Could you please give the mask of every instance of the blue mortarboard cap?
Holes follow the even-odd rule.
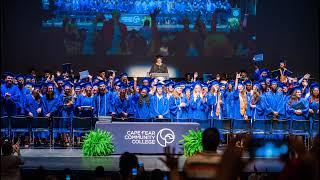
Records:
[[[219,82],[214,80],[215,81],[213,81],[209,84],[214,85],[219,85]]]
[[[224,83],[219,83],[220,88],[222,86],[226,86],[226,84]]]
[[[127,73],[123,73],[119,76],[122,77],[127,77],[129,75]]]
[[[81,89],[81,85],[78,83],[74,85],[74,88],[77,89]]]
[[[260,70],[260,74],[265,73],[269,73],[269,70],[265,68],[264,68]]]
[[[158,88],[161,88],[165,85],[163,83],[159,82],[158,83],[154,85]]]
[[[123,90],[127,89],[127,85],[123,83],[121,83],[120,88],[122,90]]]
[[[93,83],[92,86],[95,87],[99,87],[99,84],[97,83]]]
[[[98,77],[96,75],[93,79],[93,82],[98,83],[100,81]]]
[[[176,89],[177,88],[181,87],[181,83],[179,82],[177,83],[175,83],[173,87]]]
[[[252,82],[250,80],[246,80],[245,82],[244,80],[244,84],[247,85],[252,85]]]
[[[206,84],[202,84],[201,87],[204,88],[208,88],[208,85]]]
[[[192,91],[192,86],[189,84],[187,84],[184,89],[184,92],[191,91]]]
[[[115,77],[114,80],[115,81],[113,82],[120,81],[120,78],[119,77]]]
[[[24,75],[20,74],[19,74],[14,78],[17,79],[15,80],[24,79]]]
[[[58,77],[56,80],[57,83],[61,82],[59,83],[64,83],[64,79],[62,77]]]
[[[92,85],[89,81],[88,83],[86,83],[82,86],[86,88],[88,87],[92,87]]]
[[[199,81],[197,81],[193,83],[193,87],[197,85],[201,86],[201,81],[197,80]]]
[[[46,87],[50,87],[50,86],[54,87],[54,84],[50,82],[46,83],[45,84]]]
[[[260,83],[257,82],[252,85],[255,86],[259,89],[261,89],[261,87]]]
[[[288,87],[284,84],[279,82],[279,84],[278,82],[279,87],[283,88],[287,88]]]
[[[145,91],[149,92],[149,87],[147,86],[141,86],[141,91],[143,90],[147,90]]]
[[[148,83],[150,79],[148,77],[144,77],[141,81],[141,83],[145,81],[148,81]]]
[[[113,84],[116,86],[121,86],[122,82],[120,81],[118,81]]]
[[[41,89],[42,85],[40,84],[36,84],[32,87],[34,87],[34,89]]]
[[[34,78],[32,75],[26,75],[25,77],[26,81],[27,79],[31,79],[30,80]]]
[[[230,80],[229,79],[228,84],[234,85],[236,83],[232,80]]]
[[[175,83],[171,81],[165,84],[166,87],[173,86],[174,86]]]
[[[301,90],[301,87],[299,86],[297,86],[293,88],[292,91],[293,92],[297,91],[298,90],[302,91]]]
[[[278,86],[278,82],[279,83],[277,79],[271,79],[270,84],[277,84]]]
[[[259,83],[261,85],[266,84],[266,81],[264,80],[260,80]]]
[[[239,81],[238,84],[238,86],[244,86],[244,84],[243,83]]]
[[[264,55],[261,53],[259,54],[254,55],[253,60],[255,62],[259,62],[264,60]]]
[[[317,83],[312,83],[310,86],[311,89],[318,88],[319,88],[319,84]]]
[[[73,86],[73,85],[70,81],[66,81],[66,83],[65,81],[63,86],[64,88],[68,87],[72,88]]]
[[[24,86],[32,86],[33,88],[34,84],[30,82],[28,82],[24,84],[26,85]]]
[[[172,82],[172,80],[170,79],[162,81],[166,84],[170,82]]]
[[[106,85],[106,82],[102,80],[101,80],[98,82],[97,83],[98,86],[102,85]]]

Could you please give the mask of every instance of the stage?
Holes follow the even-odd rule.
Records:
[[[68,168],[74,171],[90,171],[94,170],[98,166],[103,166],[106,172],[115,172],[119,170],[118,166],[119,160],[120,155],[114,155],[102,157],[84,157],[80,149],[21,149],[21,153],[25,163],[22,167],[22,171],[32,171],[39,168],[41,166],[45,169],[52,171],[60,171]],[[254,172],[254,164],[256,167],[258,172],[280,172],[283,168],[284,164],[275,158],[256,158],[253,162],[248,165],[243,172]],[[168,171],[164,164],[158,159],[165,156],[161,155],[153,155],[137,154],[138,160],[143,162],[146,171],[151,171],[155,169],[159,169],[163,171]],[[179,156],[179,171],[182,171],[184,162],[187,157],[183,156]],[[224,149],[220,147],[218,153],[222,154]],[[248,159],[248,156],[243,156],[244,161]]]

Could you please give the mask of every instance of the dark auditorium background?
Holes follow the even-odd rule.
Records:
[[[26,72],[32,67],[40,71],[47,69],[53,69],[60,68],[63,63],[68,62],[72,63],[74,70],[78,71],[86,69],[93,72],[105,68],[112,68],[121,71],[125,71],[125,68],[130,65],[151,65],[153,61],[153,56],[103,56],[95,55],[87,56],[83,55],[71,56],[62,53],[62,48],[56,45],[62,40],[56,37],[49,36],[45,33],[41,24],[43,15],[43,11],[40,7],[41,1],[37,0],[28,1],[24,0],[2,0],[1,5],[1,46],[2,56],[1,71]],[[263,65],[271,69],[277,67],[281,57],[287,60],[288,68],[301,74],[295,74],[298,76],[303,73],[308,73],[317,78],[319,75],[319,45],[317,40],[319,36],[318,13],[318,5],[316,0],[308,0],[307,2],[300,0],[259,0],[257,7],[257,16],[248,19],[249,31],[256,35],[256,53],[263,52],[265,59]],[[201,57],[193,57],[191,58],[170,56],[165,58],[165,63],[180,70],[179,76],[183,76],[184,73],[196,71],[203,73],[208,72],[212,73],[219,72],[234,73],[242,67],[250,72],[253,72],[252,57],[231,57],[225,58],[217,56]]]

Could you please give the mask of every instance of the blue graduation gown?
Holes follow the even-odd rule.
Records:
[[[114,107],[113,97],[114,95],[109,92],[108,92],[104,94],[97,93],[94,98],[95,100],[95,102],[96,112],[98,116],[106,116],[110,114],[115,111],[113,107]]]
[[[223,115],[223,104],[220,104],[220,115],[218,115],[216,114],[218,102],[218,96],[219,95],[215,94],[210,93],[208,96],[208,118],[211,119],[222,119]],[[221,96],[220,98],[222,98]]]
[[[12,116],[17,114],[17,105],[19,102],[20,98],[20,94],[19,90],[17,86],[13,84],[9,87],[8,88],[6,84],[2,84],[1,87],[1,95],[4,101],[4,108],[5,114],[3,115],[8,115]],[[8,93],[12,96],[9,99],[5,97],[5,94]]]
[[[94,115],[96,115],[96,110],[94,100],[94,96],[88,97],[83,95],[79,95],[81,96],[78,96],[77,101],[75,107],[76,105],[76,108],[83,106],[89,106],[94,108],[93,112],[89,111],[85,111],[83,110],[79,112],[79,116],[82,117],[90,117]]]
[[[151,118],[151,114],[150,109],[151,109],[150,104],[147,104],[144,100],[141,105],[140,103],[139,105],[139,102],[137,102],[136,107],[136,114],[135,116],[136,118],[147,119]]]
[[[115,112],[117,116],[121,116],[123,112],[124,113],[128,113],[128,118],[131,115],[133,115],[131,111],[129,110],[131,109],[130,105],[130,101],[129,97],[122,100],[121,101],[120,96],[116,96],[114,100],[114,106]]]
[[[25,110],[26,98],[29,93],[30,95],[30,91],[25,87],[20,88],[22,89],[18,88],[19,89],[20,97],[17,104],[17,114],[21,115],[25,115]]]
[[[319,102],[316,102],[315,100],[311,102],[311,95],[308,99],[309,105],[309,109],[311,109],[315,112],[313,114],[309,113],[309,119],[312,120],[319,119],[319,114],[317,112],[319,109]]]
[[[226,91],[223,96],[224,97],[223,102],[224,100],[223,105],[224,118],[233,118],[233,92]]]
[[[69,128],[71,124],[72,119],[74,116],[74,104],[70,106],[66,106],[65,103],[66,105],[69,101],[73,101],[74,102],[73,96],[66,96],[62,94],[61,96],[60,94],[60,116],[63,117],[61,122],[60,120],[60,127],[67,128]]]
[[[269,91],[264,94],[265,98],[262,98],[265,100],[261,103],[265,103],[263,106],[266,108],[265,111],[267,117],[270,116],[272,116],[272,112],[278,112],[280,117],[278,118],[281,119],[282,119],[286,117],[285,102],[286,104],[286,96],[279,92],[274,93],[271,91]]]
[[[308,118],[309,110],[309,104],[308,100],[304,98],[300,98],[300,100],[293,102],[290,106],[289,101],[286,105],[287,112],[291,120],[306,120]],[[300,109],[302,112],[302,114],[300,115],[295,114],[294,111]],[[300,105],[302,105],[302,107],[297,107]]]
[[[43,115],[45,116],[49,113],[52,115],[50,116],[54,116],[58,113],[58,109],[60,106],[60,98],[55,95],[53,99],[50,99],[50,100],[45,97],[47,96],[43,96],[42,99],[42,103],[43,101],[42,107]]]
[[[244,119],[244,117],[245,116],[241,115],[240,110],[240,103],[239,90],[238,92],[237,90],[233,92],[233,118],[236,119]],[[250,102],[248,101],[249,97],[247,95],[246,98],[247,96],[246,102],[247,100],[246,114],[248,117],[248,112],[251,112],[248,110],[250,106]]]
[[[129,99],[128,97],[130,109],[129,108],[128,113],[134,116],[135,116],[136,112],[136,108],[137,102],[139,98],[139,94],[137,93],[129,95]]]
[[[262,102],[266,100],[263,99],[265,98],[264,95],[261,95],[260,98],[261,99],[257,101],[255,105],[257,106],[255,108],[251,108],[251,116],[252,120],[259,119],[257,120],[262,120],[266,119],[265,112],[265,108],[267,108],[263,106],[266,105]]]
[[[154,95],[153,97],[152,95],[150,102],[151,100],[151,107],[152,117],[155,118],[161,115],[165,118],[170,118],[169,107],[169,101],[166,97],[162,95],[160,98],[156,95]]]
[[[44,114],[42,113],[38,114],[37,112],[37,108],[38,109],[43,107],[42,100],[42,99],[41,97],[38,101],[34,99],[34,98],[30,93],[26,98],[25,110],[26,114],[29,114],[30,111],[33,115],[33,117],[39,117],[39,116]]]
[[[202,98],[199,96],[196,98],[195,99],[193,95],[191,98],[190,104],[193,116],[193,119],[202,120],[207,120],[208,118],[208,102],[203,102]],[[206,98],[208,97],[203,97]]]
[[[172,97],[174,96],[170,96],[169,103],[170,117],[172,120],[177,119],[185,119],[189,118],[188,113],[188,101],[186,97],[184,96],[177,98]],[[186,107],[179,107],[179,106],[182,102],[186,103]]]

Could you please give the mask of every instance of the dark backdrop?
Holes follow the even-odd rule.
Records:
[[[62,63],[67,62],[73,62],[73,66],[76,71],[86,69],[93,71],[106,67],[114,68],[121,70],[129,64],[152,64],[152,57],[100,57],[94,56],[66,57],[62,54],[48,53],[59,48],[54,46],[55,42],[61,40],[54,37],[44,37],[42,32],[41,21],[42,13],[40,10],[40,1],[10,0],[1,1],[1,33],[2,37],[1,50],[2,56],[1,71],[27,72],[29,68],[34,67],[40,71],[53,68],[59,68]],[[257,16],[249,18],[249,30],[257,35],[258,49],[263,50],[265,57],[264,65],[271,68],[277,66],[281,56],[286,59],[289,67],[299,75],[309,72],[315,77],[319,77],[318,34],[318,5],[315,0],[285,0],[281,1],[273,0],[259,0],[257,10]],[[249,59],[233,58],[224,59],[211,57],[190,59],[175,57],[169,57],[165,59],[168,65],[174,66],[183,72],[196,71],[203,72],[220,72],[233,73],[242,68],[252,71],[252,65]]]

